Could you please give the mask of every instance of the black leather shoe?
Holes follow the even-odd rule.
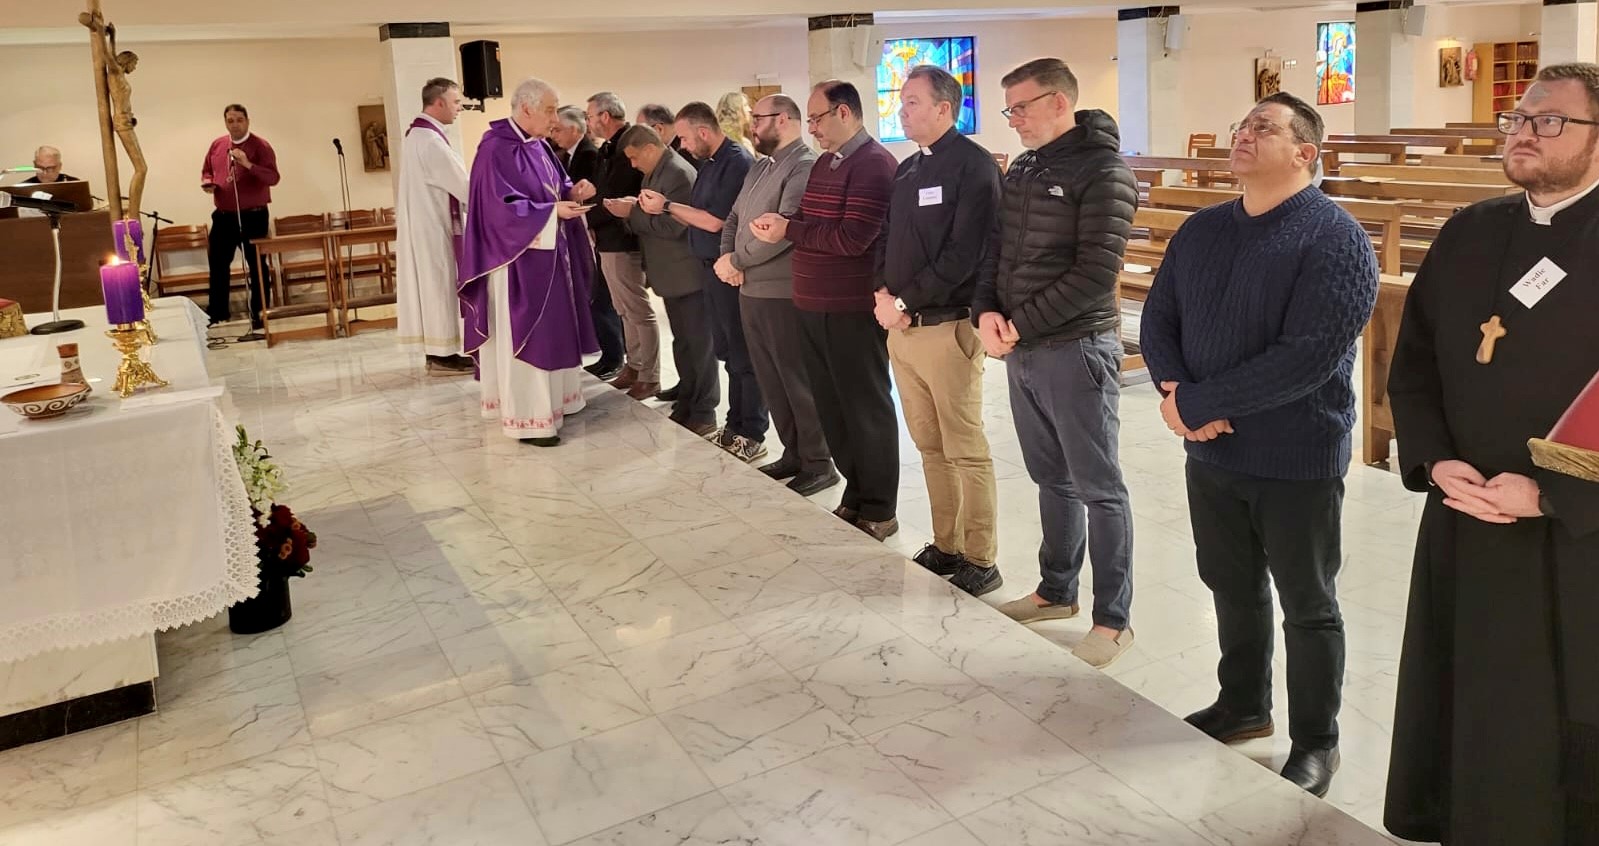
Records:
[[[678,398],[680,385],[675,385],[670,388],[659,390],[655,396],[655,399],[665,402],[675,402]]]
[[[1294,746],[1280,775],[1287,780],[1315,796],[1324,797],[1329,790],[1333,777],[1340,765],[1341,759],[1338,748],[1308,750]]]
[[[786,455],[784,457],[757,469],[768,477],[775,480],[783,480],[797,476],[801,469],[798,460]]]
[[[982,567],[962,559],[960,567],[951,580],[953,586],[975,597],[984,595],[997,589],[1003,585],[1003,580],[997,566]]]
[[[1185,721],[1221,743],[1232,743],[1250,739],[1268,737],[1274,733],[1274,725],[1269,714],[1256,714],[1244,715],[1236,714],[1218,703],[1184,717]]]
[[[619,374],[622,368],[622,362],[600,362],[583,368],[589,373],[602,381],[608,382]]]
[[[941,550],[933,544],[928,544],[912,558],[917,564],[937,575],[945,577],[954,576],[964,562],[963,557],[957,553],[948,553]]]
[[[837,472],[830,470],[824,474],[799,474],[788,482],[787,487],[802,496],[809,496],[832,487],[840,482],[841,478]]]

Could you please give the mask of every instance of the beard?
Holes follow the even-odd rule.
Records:
[[[1567,158],[1555,159],[1545,156],[1530,165],[1522,165],[1508,158],[1505,170],[1506,176],[1515,185],[1533,194],[1556,194],[1583,187],[1596,150],[1599,146],[1599,132],[1593,132],[1583,150]]]
[[[754,147],[757,153],[764,156],[770,156],[778,149],[780,141],[779,137],[775,134],[768,136],[758,134],[755,139]]]

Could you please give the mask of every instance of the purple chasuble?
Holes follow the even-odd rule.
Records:
[[[467,220],[458,265],[459,291],[465,324],[464,348],[475,355],[488,339],[492,318],[488,308],[488,275],[504,267],[508,272],[508,304],[515,358],[541,370],[556,371],[580,366],[582,355],[599,353],[589,308],[592,250],[582,218],[558,222],[554,251],[529,248],[555,212],[555,203],[567,196],[572,185],[542,139],[525,137],[508,119],[493,121],[481,141],[471,171]]]

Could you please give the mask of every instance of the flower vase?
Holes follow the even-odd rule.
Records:
[[[256,634],[274,629],[286,623],[292,616],[291,597],[287,577],[276,577],[262,574],[260,578],[261,589],[257,596],[242,601],[229,608],[229,629],[236,634]]]

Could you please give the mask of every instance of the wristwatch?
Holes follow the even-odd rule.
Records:
[[[672,201],[668,200],[663,201],[662,212],[668,214],[672,205]]]
[[[903,313],[908,311],[907,305],[905,303],[901,298],[895,297],[893,301],[894,306],[899,312]]]

